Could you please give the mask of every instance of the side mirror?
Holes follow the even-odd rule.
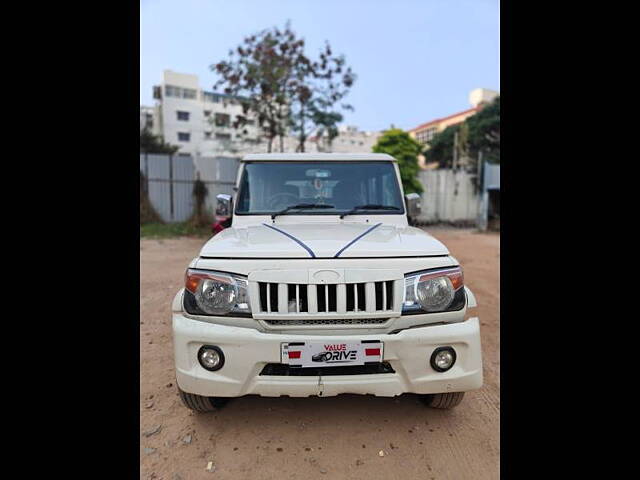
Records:
[[[216,197],[217,203],[215,213],[217,221],[221,222],[230,219],[232,215],[232,196],[227,194],[218,194]]]
[[[414,220],[421,212],[421,196],[416,193],[410,193],[406,195],[405,194],[405,198],[407,210],[407,216]]]

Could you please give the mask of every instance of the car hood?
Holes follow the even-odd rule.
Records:
[[[441,242],[422,230],[412,227],[369,223],[273,224],[265,224],[228,228],[209,240],[203,247],[200,253],[200,257],[235,258],[330,258],[432,256],[448,255],[449,251]]]

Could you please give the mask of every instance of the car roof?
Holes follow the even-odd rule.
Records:
[[[382,153],[265,153],[261,154],[248,154],[243,157],[241,161],[393,161],[397,161],[392,156]]]

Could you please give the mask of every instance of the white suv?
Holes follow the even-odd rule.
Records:
[[[450,408],[461,402],[463,392],[481,387],[483,378],[478,317],[464,318],[468,308],[477,306],[472,292],[464,286],[462,269],[443,244],[420,229],[409,226],[408,220],[420,211],[418,194],[404,195],[396,160],[385,154],[257,154],[244,157],[238,172],[235,199],[228,195],[218,195],[217,215],[230,217],[231,226],[209,240],[190,264],[185,277],[185,287],[178,292],[172,306],[176,379],[181,397],[187,407],[197,411],[213,411],[228,398],[252,394],[267,396],[332,396],[345,393],[393,396],[408,392],[422,395],[429,407]]]

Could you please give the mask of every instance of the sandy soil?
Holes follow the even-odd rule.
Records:
[[[466,284],[473,290],[478,300],[481,325],[485,383],[482,389],[467,393],[459,407],[447,412],[424,407],[414,394],[394,398],[348,395],[324,398],[274,398],[246,397],[232,400],[223,410],[213,414],[196,415],[181,404],[175,386],[171,330],[170,303],[182,284],[185,267],[198,252],[205,239],[141,240],[140,385],[140,476],[145,479],[313,479],[317,478],[382,479],[499,479],[499,294],[500,239],[498,234],[479,234],[470,230],[426,229],[444,243],[464,267]],[[212,473],[206,470],[209,461],[215,468]],[[159,432],[145,436],[158,427]]]

